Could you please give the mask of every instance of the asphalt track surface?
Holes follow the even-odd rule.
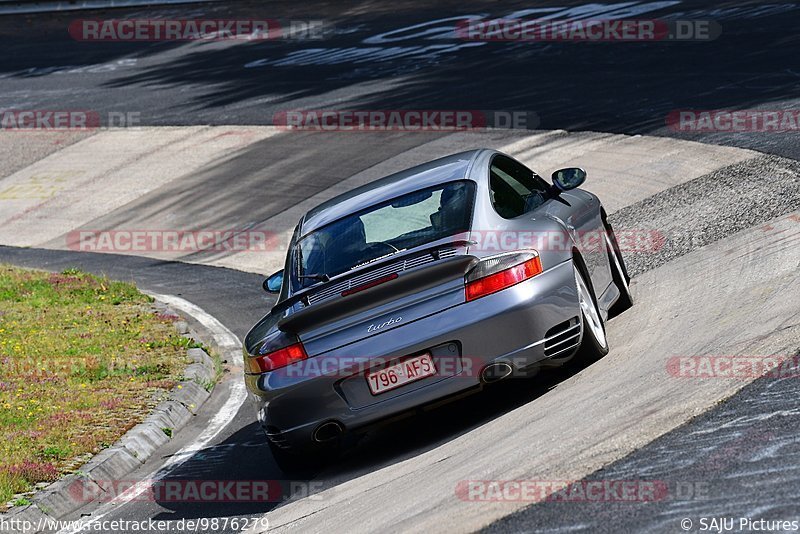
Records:
[[[2,261],[57,271],[74,266],[120,279],[133,280],[146,291],[174,294],[198,304],[231,328],[237,336],[243,336],[252,318],[266,312],[270,303],[268,297],[258,290],[259,276],[231,270],[126,256],[1,247],[0,254]],[[322,474],[319,478],[327,489],[366,471],[382,468],[448,442],[502,415],[527,404],[570,377],[580,369],[572,368],[551,374],[535,385],[525,381],[513,382],[425,415],[411,424],[407,423],[381,430],[348,454],[340,465]],[[733,175],[750,181],[767,172],[780,178],[782,165],[794,165],[789,161],[766,157],[756,159],[736,170],[705,176],[623,209],[612,221],[619,229],[636,221],[656,221],[664,212],[665,199],[681,197],[681,190],[690,189],[695,205],[687,204],[684,208],[697,214],[693,220],[706,239],[693,239],[663,249],[664,258],[652,260],[651,255],[642,255],[649,262],[639,263],[631,256],[635,288],[639,277],[654,267],[674,260],[710,244],[724,241],[739,230],[730,217],[737,212],[749,213],[764,200],[758,196],[746,197],[751,204],[742,204],[742,196],[730,195],[727,202],[717,201],[715,210],[697,210],[707,196],[724,187],[721,177]],[[169,477],[173,480],[222,480],[283,479],[282,474],[271,463],[263,439],[246,406],[229,425],[220,440],[190,459]],[[110,517],[121,519],[157,518],[256,517],[278,504],[135,502],[122,507]],[[188,441],[224,398],[230,381],[239,377],[229,375],[215,393],[209,406],[186,434],[182,434],[163,452],[132,475],[144,477]],[[785,217],[796,207],[800,198],[800,182],[795,178],[770,181],[783,190],[782,200],[759,212],[758,218],[747,221],[746,227]],[[540,518],[537,512],[523,512],[491,528],[511,531],[544,530],[562,519],[558,503],[549,512],[556,522]],[[639,510],[632,520],[639,527],[649,529],[663,526],[664,517],[626,504],[626,511]],[[760,493],[747,493],[748,503],[753,507],[761,501],[772,502],[773,492],[766,489]],[[750,456],[726,459],[728,469],[745,468]],[[682,218],[669,225],[658,226],[668,235],[679,234]],[[726,440],[736,439],[736,427],[714,444],[717,448],[724,447]],[[711,515],[715,509],[708,500],[694,502],[705,513]],[[618,528],[618,523],[598,520],[591,529]],[[685,454],[699,463],[707,449],[690,450]],[[611,322],[611,327],[626,328],[624,316]],[[764,447],[775,446],[774,440],[762,440],[755,443]],[[764,198],[775,198],[774,191],[763,189]],[[643,463],[654,458],[636,453]],[[287,495],[292,491],[287,480],[283,485]],[[793,405],[793,397],[785,396],[783,402]],[[782,387],[789,388],[796,383],[789,380]],[[667,471],[671,464],[657,464]],[[746,403],[737,396],[733,402]]]
[[[457,2],[422,8],[415,2],[334,4],[314,3],[274,2],[264,16],[264,4],[253,3],[116,11],[114,15],[158,17],[250,16],[327,20],[333,29],[324,42],[214,43],[183,45],[164,43],[76,43],[62,29],[75,15],[0,18],[0,43],[6,52],[0,62],[0,108],[85,109],[141,113],[142,124],[270,124],[276,112],[295,108],[520,110],[537,114],[537,128],[677,135],[663,127],[666,114],[676,109],[758,108],[787,110],[797,105],[800,64],[796,31],[800,5],[788,2],[666,2],[645,8],[637,17],[714,18],[723,26],[723,37],[708,43],[494,44],[467,47],[459,40],[410,37],[388,45],[365,42],[379,34],[456,14],[506,15],[530,3]],[[492,525],[490,531],[563,531],[579,527],[586,531],[678,531],[680,517],[771,513],[777,517],[798,516],[797,503],[776,496],[798,494],[795,444],[797,381],[761,379],[711,411],[591,476],[599,480],[649,476],[710,485],[715,499],[691,499],[633,506],[537,504]],[[712,176],[706,176],[621,210],[614,224],[640,226],[649,221],[661,229],[691,220],[697,239],[677,240],[660,255],[629,259],[639,276],[743,230],[787,216],[799,208],[796,162],[768,158]],[[271,302],[259,289],[261,277],[237,271],[142,258],[1,247],[0,261],[57,270],[74,266],[135,282],[148,291],[179,295],[211,312],[240,338]],[[513,382],[419,418],[413,428],[401,425],[380,431],[323,477],[331,485],[433,449],[541,397],[580,370],[572,368],[554,374],[531,390],[530,384]],[[174,478],[227,480],[282,479],[246,406],[215,443],[172,474]],[[114,515],[123,518],[257,517],[278,504],[130,503]],[[681,136],[706,142],[745,147],[790,158],[800,158],[798,133]],[[305,48],[441,47],[411,50],[404,59],[348,61],[332,50],[323,59],[285,62]],[[143,478],[193,437],[228,391],[230,376],[219,387],[196,424],[140,470]],[[536,7],[579,6],[577,1],[536,3]],[[717,461],[709,469],[708,455],[724,455]],[[796,284],[783,287],[797,296]],[[276,212],[291,206],[275,204]]]
[[[696,134],[671,132],[665,125],[667,114],[678,109],[792,109],[797,106],[800,69],[796,28],[800,19],[800,6],[796,2],[718,1],[685,0],[589,3],[566,0],[496,2],[470,0],[436,2],[435,6],[413,1],[385,2],[236,2],[90,12],[94,18],[274,18],[286,25],[292,20],[324,21],[324,40],[274,40],[258,42],[79,42],[64,30],[72,20],[90,16],[73,12],[43,16],[7,16],[0,18],[0,109],[78,109],[98,111],[104,120],[109,112],[138,113],[142,125],[272,124],[275,113],[295,109],[422,109],[520,111],[532,114],[527,127],[683,136],[706,142],[737,145],[798,159],[798,133]],[[613,13],[623,18],[715,21],[723,32],[716,40],[588,43],[472,42],[457,38],[453,33],[458,16],[511,17],[531,8],[540,10],[527,16],[552,16],[560,19],[603,18]]]
[[[616,502],[582,503],[544,502],[506,517],[482,531],[488,533],[527,532],[605,531],[628,532],[677,532],[681,520],[689,519],[696,532],[701,528],[703,519],[710,526],[713,518],[734,518],[736,528],[746,532],[754,529],[740,527],[740,520],[762,517],[797,518],[798,467],[800,463],[800,449],[797,442],[796,429],[800,419],[796,403],[798,389],[796,376],[781,378],[766,377],[749,385],[728,401],[628,456],[587,477],[586,481],[629,480],[640,478],[657,481],[670,480],[675,491],[673,498],[647,503]]]

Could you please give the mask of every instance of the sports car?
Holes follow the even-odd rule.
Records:
[[[283,269],[265,280],[264,289],[278,296],[273,308],[249,332],[244,343],[245,380],[275,460],[284,472],[300,471],[332,453],[347,435],[356,435],[388,420],[514,377],[529,377],[546,368],[561,365],[577,357],[593,361],[608,353],[605,321],[632,305],[628,276],[619,246],[599,198],[581,188],[587,173],[578,167],[557,170],[549,183],[519,161],[493,149],[478,149],[441,158],[372,182],[334,198],[306,213],[294,229]]]

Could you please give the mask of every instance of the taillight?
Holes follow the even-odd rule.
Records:
[[[359,285],[348,290],[343,291],[340,296],[344,297],[365,290],[395,279],[399,277],[397,273],[392,273],[387,275],[366,283]]]
[[[259,374],[275,370],[308,358],[302,343],[297,343],[261,356],[246,358],[247,371],[252,374]]]
[[[474,300],[499,291],[517,284],[535,276],[543,271],[538,253],[534,251],[529,252],[505,254],[484,259],[473,268],[467,275],[465,281],[465,292],[467,301]]]

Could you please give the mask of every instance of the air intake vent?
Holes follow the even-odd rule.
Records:
[[[405,271],[436,261],[433,255],[429,253],[424,254],[388,264],[376,269],[344,281],[334,284],[308,296],[307,301],[309,305],[315,304],[329,299],[338,296],[343,292],[389,275],[399,273]],[[458,253],[456,248],[446,248],[437,250],[439,259],[444,259],[454,256]]]
[[[547,332],[544,345],[544,353],[547,358],[558,356],[567,356],[570,350],[574,349],[579,345],[580,339],[580,325],[577,316],[552,328]]]

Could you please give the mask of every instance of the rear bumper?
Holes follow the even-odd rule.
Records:
[[[336,421],[348,430],[354,430],[479,387],[481,383],[480,372],[491,362],[506,361],[518,372],[543,360],[569,356],[579,344],[581,332],[580,315],[572,263],[564,262],[525,282],[475,301],[465,303],[380,333],[358,342],[266,374],[246,377],[248,388],[257,402],[259,421],[275,443],[296,446],[311,442],[316,429],[325,422]],[[365,375],[366,369],[382,367],[421,352],[431,352],[437,367],[437,374],[375,396],[369,392]]]

